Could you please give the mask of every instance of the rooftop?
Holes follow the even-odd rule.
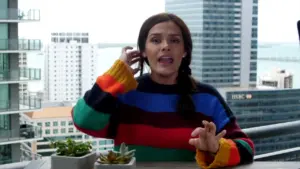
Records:
[[[68,106],[69,107],[51,107],[43,108],[42,110],[38,111],[31,112],[27,113],[25,113],[28,117],[34,120],[34,119],[38,119],[55,118],[66,118],[71,117],[71,113],[72,107]]]

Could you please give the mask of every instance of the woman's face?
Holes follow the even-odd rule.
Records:
[[[149,32],[146,42],[146,46],[143,55],[145,57],[147,57],[151,69],[151,73],[154,73],[166,77],[174,75],[177,77],[178,72],[182,59],[185,55],[184,43],[181,30],[173,21],[159,23],[152,27]]]

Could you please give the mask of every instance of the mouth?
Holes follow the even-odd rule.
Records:
[[[161,56],[158,60],[159,63],[166,64],[172,64],[174,60],[171,56]]]

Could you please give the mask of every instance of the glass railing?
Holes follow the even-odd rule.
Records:
[[[42,45],[41,40],[37,39],[0,39],[0,51],[3,50],[14,50],[37,51],[41,50]]]
[[[22,10],[14,8],[5,9],[4,7],[4,9],[0,9],[0,21],[3,20],[12,20],[29,21],[40,21],[40,10],[36,9]]]
[[[17,141],[29,139],[37,139],[42,138],[42,128],[39,126],[28,126],[30,127],[15,129],[8,130],[2,129],[0,127],[0,143],[2,142]]]
[[[22,97],[18,99],[16,97],[16,100],[0,100],[0,115],[1,113],[2,112],[19,111],[29,111],[34,110],[41,109],[42,104],[42,100],[38,98],[29,96],[30,97]]]
[[[19,68],[21,69],[10,70],[6,69],[2,70],[0,68],[0,81],[12,81],[29,80],[41,80],[41,69],[33,68]]]

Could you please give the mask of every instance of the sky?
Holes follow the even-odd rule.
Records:
[[[154,14],[165,11],[164,0],[74,0],[19,0],[19,7],[22,9],[40,9],[41,13],[41,21],[36,23],[25,23],[19,24],[19,35],[24,38],[40,39],[45,43],[49,42],[50,38],[50,33],[55,31],[60,32],[66,31],[81,32],[89,32],[91,43],[115,43],[120,42],[129,43],[136,42],[140,27],[146,18]],[[261,43],[298,43],[298,37],[296,27],[297,20],[300,20],[300,0],[259,0],[258,27],[258,41]],[[101,74],[108,69],[119,56],[121,49],[112,48],[100,50],[100,54],[101,60],[97,72]],[[40,56],[32,56],[28,58],[28,66],[34,68],[39,68],[43,69],[44,58]],[[42,90],[43,82],[29,84],[29,87],[32,92]],[[103,57],[108,58],[103,60]]]
[[[41,22],[37,23],[24,24],[20,26],[20,35],[32,38],[39,38],[45,40],[49,40],[50,32],[59,31],[76,31],[81,32],[83,31],[90,32],[92,42],[135,42],[142,22],[148,17],[159,12],[164,12],[164,0],[78,0],[20,0],[20,7],[25,9],[30,8],[36,8],[41,10]],[[258,41],[261,42],[287,43],[292,42],[297,42],[298,40],[296,25],[297,20],[300,20],[300,12],[299,8],[300,4],[300,0],[259,0],[259,11],[258,22],[259,26],[258,33]]]

